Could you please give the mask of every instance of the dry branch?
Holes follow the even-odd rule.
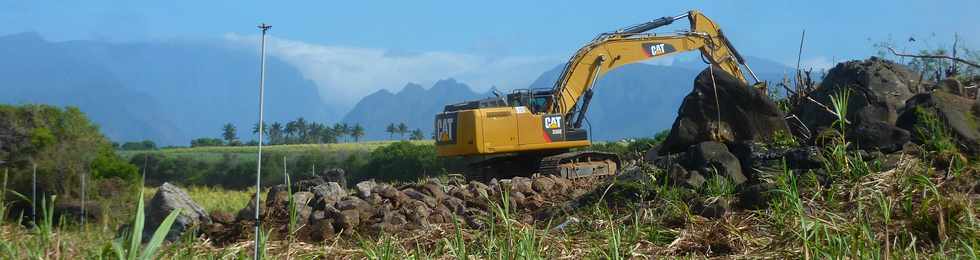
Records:
[[[894,55],[902,57],[920,58],[933,59],[947,59],[962,63],[976,68],[980,68],[978,64],[961,58],[944,55],[921,55],[905,54],[899,53],[891,47],[887,47]]]

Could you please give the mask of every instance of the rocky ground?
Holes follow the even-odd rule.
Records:
[[[965,225],[958,235],[976,243],[976,218],[972,210],[980,196],[975,157],[980,150],[980,133],[975,116],[980,112],[974,88],[966,89],[960,81],[927,82],[901,65],[875,58],[838,64],[817,87],[775,103],[764,91],[752,88],[717,70],[712,78],[708,69],[696,78],[693,91],[684,100],[667,141],[633,161],[619,177],[602,179],[570,180],[548,176],[519,177],[481,182],[444,178],[397,184],[368,181],[347,185],[342,170],[330,170],[317,177],[271,188],[262,205],[262,221],[280,238],[290,237],[312,244],[380,234],[394,234],[431,244],[452,237],[453,229],[475,234],[498,227],[501,216],[526,226],[550,232],[572,226],[584,230],[608,227],[610,222],[628,226],[654,218],[656,225],[673,230],[661,244],[648,231],[645,238],[634,241],[633,256],[679,255],[797,257],[821,250],[795,245],[792,231],[774,229],[796,225],[796,230],[815,230],[847,237],[839,222],[858,221],[869,209],[849,207],[847,201],[872,204],[880,200],[898,209],[886,208],[885,220],[867,220],[869,229],[885,233],[885,242],[912,240],[912,249],[935,250],[937,243],[921,244],[956,237],[948,225]],[[176,234],[195,227],[215,245],[226,245],[248,240],[255,222],[251,205],[234,214],[227,212],[203,212],[176,187],[164,185],[150,204],[151,212],[166,212],[173,208],[188,208],[173,230]],[[939,207],[925,202],[929,186],[936,195]],[[551,245],[570,255],[576,248],[568,243]],[[608,222],[583,217],[595,215],[607,211]],[[636,220],[615,219],[623,211]],[[663,209],[679,209],[686,214],[673,215]],[[830,249],[834,243],[814,240]],[[295,225],[290,225],[290,211],[294,211]],[[783,222],[786,216],[795,216],[795,222]],[[862,253],[844,250],[853,256]]]

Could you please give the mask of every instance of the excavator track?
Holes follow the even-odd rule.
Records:
[[[536,174],[551,175],[568,179],[575,179],[584,180],[600,178],[617,174],[622,166],[619,155],[612,153],[593,151],[575,151],[549,155],[516,155],[492,158],[471,164],[466,174],[467,179],[488,181],[494,178],[508,178],[518,176],[529,177]]]
[[[542,174],[558,176],[569,179],[574,179],[586,177],[594,177],[612,175],[617,174],[621,165],[621,160],[617,154],[604,152],[592,151],[575,151],[544,157],[541,161],[538,171]]]

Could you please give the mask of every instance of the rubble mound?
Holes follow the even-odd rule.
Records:
[[[326,182],[321,177],[295,183],[292,198],[296,204],[297,228],[296,233],[299,240],[320,241],[334,238],[339,234],[346,235],[381,232],[392,233],[421,229],[433,224],[450,223],[457,221],[469,228],[482,228],[489,213],[507,201],[507,206],[518,214],[523,222],[545,221],[551,218],[550,209],[567,203],[591,191],[597,183],[586,181],[575,181],[553,176],[538,176],[530,178],[522,177],[500,180],[492,180],[488,183],[455,181],[444,184],[434,178],[423,182],[396,185],[366,181],[355,184],[353,190],[342,189],[336,182]],[[230,242],[246,238],[254,222],[254,195],[253,202],[241,210],[234,221],[216,222],[206,229],[208,236],[220,242]],[[289,193],[284,184],[270,188],[262,209],[262,218],[266,225],[284,228],[288,226],[289,216]]]

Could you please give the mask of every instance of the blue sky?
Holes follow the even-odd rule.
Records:
[[[719,23],[743,54],[766,58],[786,64],[794,64],[801,30],[808,30],[803,63],[819,67],[831,66],[833,61],[868,57],[876,53],[871,44],[890,39],[901,48],[927,48],[951,44],[953,33],[959,33],[965,45],[975,49],[979,43],[980,0],[896,1],[751,1],[607,1],[275,1],[100,1],[18,1],[0,0],[0,35],[34,30],[49,40],[166,41],[180,39],[221,39],[240,44],[253,42],[259,21],[273,24],[272,35],[280,42],[273,47],[273,53],[298,66],[304,74],[321,85],[346,84],[360,90],[345,94],[354,97],[379,88],[396,89],[408,81],[424,83],[451,76],[473,83],[478,89],[501,84],[520,85],[563,60],[596,34],[632,24],[693,9],[699,9]],[[354,64],[362,74],[328,66],[336,63],[355,62],[358,55],[376,55],[361,64]],[[416,68],[417,78],[400,72],[407,68]],[[382,79],[370,73],[405,74]],[[908,37],[918,38],[915,45],[906,46]],[[347,60],[316,55],[347,56]]]

